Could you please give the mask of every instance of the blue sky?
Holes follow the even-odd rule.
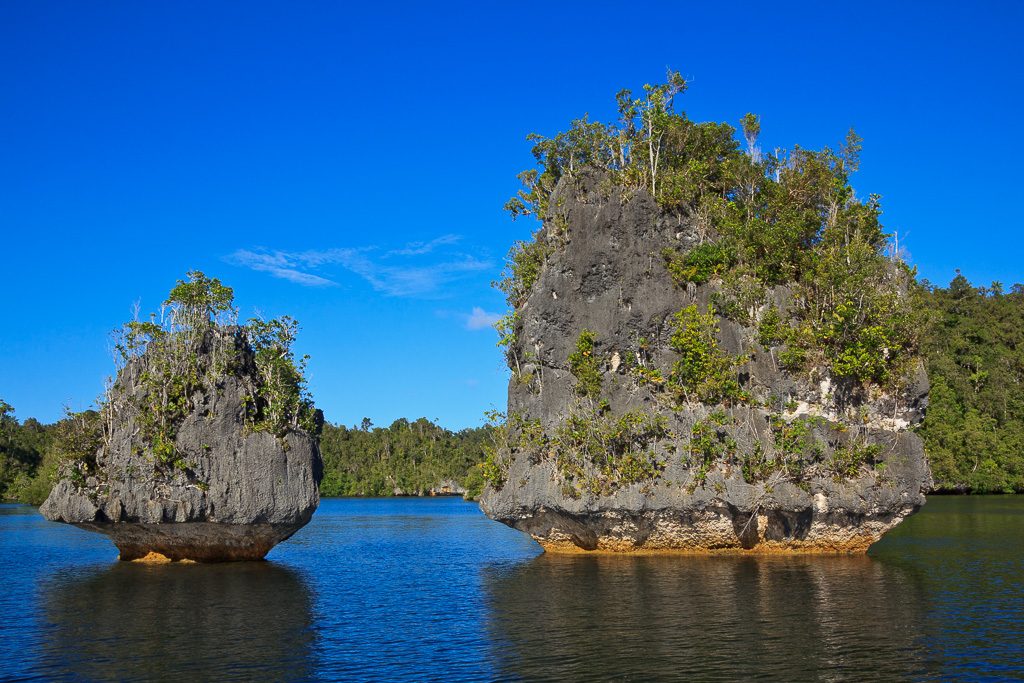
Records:
[[[233,286],[243,314],[292,315],[303,324],[297,350],[310,355],[311,390],[331,422],[426,417],[453,428],[478,425],[483,410],[504,405],[507,376],[488,323],[504,308],[501,295],[490,289],[512,240],[527,237],[533,225],[508,220],[500,207],[516,188],[515,174],[531,164],[527,132],[554,133],[583,113],[610,120],[616,90],[658,80],[670,65],[692,80],[679,105],[694,119],[735,122],[748,110],[762,115],[762,148],[837,144],[851,124],[866,140],[857,190],[882,193],[886,226],[898,230],[922,276],[944,285],[959,267],[976,283],[1024,281],[1019,163],[1023,6],[1018,3],[603,3],[564,3],[118,2],[36,2],[0,2],[0,234],[6,290],[0,302],[0,396],[15,406],[19,418],[58,419],[62,406],[87,407],[112,369],[107,332],[129,318],[134,301],[152,311],[184,271],[199,268]]]

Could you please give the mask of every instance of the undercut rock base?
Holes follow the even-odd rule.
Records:
[[[80,528],[104,534],[111,539],[120,552],[119,559],[123,561],[166,562],[190,561],[195,562],[213,562],[262,560],[274,546],[290,537],[297,529],[296,525],[276,524],[255,524],[251,525],[197,522],[164,524],[75,524]]]
[[[690,512],[666,511],[637,516],[612,513],[580,517],[548,511],[510,523],[514,527],[529,534],[548,552],[560,554],[762,554],[785,553],[816,554],[863,554],[890,529],[914,512],[916,507],[893,515],[875,515],[816,514],[811,510],[792,512],[768,511],[750,515],[722,508]]]

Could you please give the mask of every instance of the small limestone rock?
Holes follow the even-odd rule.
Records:
[[[237,363],[206,385],[192,402],[197,408],[185,416],[176,431],[174,449],[181,456],[174,466],[158,463],[141,440],[139,422],[130,411],[113,411],[113,426],[96,455],[95,473],[91,476],[101,488],[80,488],[67,471],[40,509],[44,517],[108,535],[120,551],[121,560],[161,557],[173,560],[213,561],[261,559],[276,544],[286,539],[309,521],[318,505],[322,464],[317,437],[296,427],[281,435],[255,430],[245,420],[247,401],[257,394],[259,379],[254,367],[253,352],[240,329],[212,330],[209,335],[222,335],[238,354]],[[120,372],[113,391],[113,404],[144,391],[141,379],[148,363],[146,356],[131,362]],[[207,353],[216,346],[206,343],[198,352]]]

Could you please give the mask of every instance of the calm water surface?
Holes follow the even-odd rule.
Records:
[[[150,566],[115,563],[116,550],[104,537],[44,521],[33,507],[0,505],[0,680],[732,680],[756,678],[786,680],[884,680],[915,679],[1016,680],[1024,676],[1024,496],[935,499],[861,558],[546,557],[530,539],[485,518],[474,505],[457,499],[325,500],[310,525],[270,553],[269,562],[226,565]]]

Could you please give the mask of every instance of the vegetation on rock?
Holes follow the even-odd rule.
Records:
[[[621,486],[647,481],[655,478],[664,466],[664,455],[661,451],[661,443],[670,437],[666,421],[663,417],[650,415],[640,411],[630,411],[615,418],[605,413],[597,415],[577,413],[570,416],[558,429],[553,444],[559,470],[574,493],[578,494],[576,486],[581,486],[595,494],[609,494]],[[588,468],[588,464],[595,465],[592,471]]]
[[[674,326],[669,342],[670,347],[680,356],[674,364],[667,384],[678,393],[680,400],[686,401],[695,399],[708,404],[725,403],[745,398],[736,379],[736,369],[745,362],[744,358],[731,356],[720,349],[717,339],[718,326],[713,312],[700,313],[695,305],[690,305],[676,313],[673,319]]]
[[[134,413],[149,451],[158,461],[166,465],[181,466],[182,454],[176,452],[174,442],[177,428],[185,417],[195,411],[204,392],[215,391],[220,378],[227,374],[240,374],[250,349],[259,379],[252,394],[246,397],[246,424],[254,430],[270,432],[282,436],[294,428],[314,433],[317,429],[313,402],[308,393],[304,374],[307,357],[296,358],[292,348],[298,329],[298,323],[288,316],[273,320],[252,319],[243,325],[238,325],[238,310],[233,306],[234,290],[198,271],[192,271],[172,289],[158,316],[152,313],[147,321],[131,321],[122,328],[115,346],[121,368],[137,369],[141,396],[120,397]]]
[[[575,350],[568,358],[570,370],[576,379],[576,391],[579,396],[597,400],[600,396],[602,381],[602,374],[601,363],[596,354],[595,348],[596,336],[591,330],[583,330],[578,337]]]
[[[749,113],[740,122],[747,149],[742,149],[733,127],[723,123],[696,123],[674,108],[676,96],[685,92],[688,85],[678,72],[669,72],[665,84],[645,86],[639,99],[626,89],[617,94],[619,122],[605,125],[583,118],[572,122],[569,130],[551,137],[530,135],[537,167],[520,175],[525,188],[505,206],[513,216],[530,215],[554,223],[549,198],[561,179],[577,177],[584,168],[600,169],[622,193],[649,192],[666,212],[689,218],[701,228],[702,242],[687,251],[663,249],[666,267],[677,284],[703,284],[716,279],[727,279],[720,312],[753,324],[767,289],[778,284],[794,285],[795,300],[777,324],[781,357],[792,372],[825,366],[834,377],[885,385],[897,384],[917,350],[919,326],[904,294],[913,281],[912,270],[885,257],[888,236],[880,223],[880,197],[857,198],[849,178],[858,169],[861,140],[851,129],[840,149],[809,150],[799,147],[764,155],[757,145],[761,121]],[[501,286],[514,310],[523,303],[544,261],[545,247],[537,236],[532,243],[516,243]]]
[[[716,412],[693,424],[686,455],[687,461],[694,469],[694,484],[703,485],[709,471],[714,463],[721,460],[733,460],[737,454],[737,442],[721,427],[727,423],[728,417],[722,412]],[[754,482],[754,478],[747,481]]]
[[[734,259],[726,247],[720,244],[708,242],[697,246],[685,253],[675,249],[665,248],[662,252],[667,269],[677,285],[684,285],[688,283],[703,284],[725,273]]]
[[[318,428],[316,413],[306,387],[304,372],[305,358],[296,359],[292,347],[298,325],[289,318],[238,325],[232,289],[196,270],[172,289],[159,314],[126,323],[115,335],[118,382],[110,384],[95,409],[72,414],[45,430],[33,420],[19,426],[4,403],[2,440],[8,442],[0,459],[0,474],[13,466],[19,470],[3,484],[4,496],[39,504],[46,498],[60,471],[79,484],[97,472],[97,452],[108,444],[115,419],[131,419],[138,430],[140,446],[136,455],[168,473],[188,469],[190,454],[179,451],[174,438],[185,417],[203,410],[204,395],[220,391],[224,377],[252,375],[246,363],[254,363],[258,380],[251,383],[252,393],[246,397],[246,427],[283,436],[295,428],[314,434]]]
[[[708,488],[734,502],[748,494],[751,507],[763,504],[757,495],[773,495],[802,506],[812,493],[850,491],[886,506],[887,487],[906,492],[905,501],[921,500],[930,479],[918,437],[907,433],[923,418],[928,386],[919,370],[923,339],[932,331],[923,307],[915,304],[915,271],[904,263],[882,224],[879,196],[858,197],[850,181],[860,164],[861,139],[851,130],[837,148],[760,150],[761,120],[750,113],[738,125],[693,122],[675,106],[688,84],[674,71],[663,83],[617,94],[619,120],[607,125],[585,116],[553,136],[530,135],[537,166],[519,175],[524,187],[505,206],[514,218],[530,215],[541,222],[533,237],[512,247],[500,289],[507,294],[510,315],[498,326],[513,375],[544,378],[526,391],[517,381],[509,385],[509,404],[521,412],[497,429],[506,436],[488,457],[485,505],[502,521],[526,526],[526,507],[540,519],[560,505],[634,505],[639,498],[619,499],[613,493],[628,484],[659,501],[682,494],[680,486]],[[991,458],[976,465],[987,472],[1007,465]],[[627,434],[625,448],[609,434]]]

